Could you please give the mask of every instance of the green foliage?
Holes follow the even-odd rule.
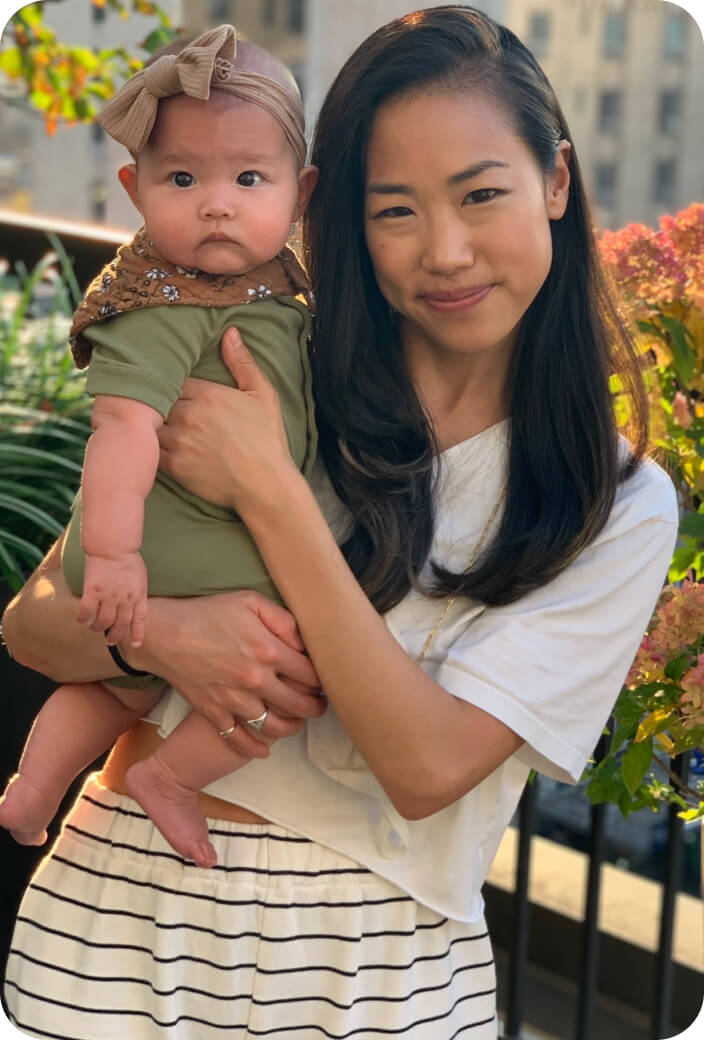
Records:
[[[704,578],[704,204],[694,204],[674,216],[662,216],[658,230],[634,223],[616,232],[604,232],[600,241],[602,256],[621,296],[624,318],[634,326],[636,343],[644,362],[644,373],[650,400],[652,442],[676,484],[685,514],[680,527],[680,543],[673,557],[668,580],[681,582],[688,573]],[[619,379],[611,380],[619,423],[627,424],[628,416]]]
[[[3,50],[0,54],[0,70],[9,78],[24,81],[28,103],[44,114],[47,133],[53,133],[60,122],[92,122],[103,102],[112,96],[123,80],[128,78],[142,67],[144,59],[131,53],[124,47],[108,48],[98,51],[57,40],[55,32],[43,22],[43,3],[33,3],[22,8],[10,20]],[[158,19],[158,26],[141,42],[140,47],[149,54],[178,38],[179,34],[171,25],[168,17],[159,5],[146,0],[105,0],[93,0],[94,6],[107,9],[125,19],[131,13]]]
[[[85,444],[90,431],[91,403],[84,390],[85,376],[76,369],[66,344],[70,318],[81,294],[60,241],[50,235],[54,252],[47,255],[29,272],[19,263],[13,273],[0,276],[0,576],[16,591],[66,525],[80,476]],[[42,299],[48,302],[47,314],[38,314]]]
[[[655,809],[661,801],[676,804],[686,820],[704,816],[704,784],[693,787],[686,786],[671,768],[670,761],[687,751],[704,748],[704,585],[686,578],[680,586],[668,586],[663,592],[614,709],[611,738],[605,755],[599,763],[591,763],[584,776],[588,796],[593,803],[610,802],[617,805],[624,815],[645,807]]]

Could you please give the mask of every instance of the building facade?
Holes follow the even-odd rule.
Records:
[[[660,0],[507,0],[506,22],[532,50],[551,81],[562,104],[578,155],[598,227],[618,228],[631,221],[654,225],[664,212],[674,212],[704,198],[704,135],[698,129],[704,104],[704,45],[701,31],[692,17],[676,4]]]
[[[477,0],[476,5],[515,31],[532,50],[547,73],[561,101],[578,154],[598,227],[618,227],[632,221],[655,224],[659,216],[704,198],[704,135],[698,130],[704,105],[704,45],[699,27],[690,15],[669,0]],[[312,127],[327,89],[344,61],[368,34],[391,19],[413,11],[423,0],[189,0],[161,0],[176,22],[192,35],[224,22],[232,22],[244,36],[271,50],[293,70],[304,96],[308,127]],[[52,138],[45,137],[42,117],[19,109],[17,98],[0,105],[0,204],[133,228],[139,220],[114,176],[126,153],[96,127],[61,127]],[[96,9],[89,0],[63,0],[45,5],[45,17],[61,38],[96,47],[122,42],[133,49],[149,30],[149,20],[135,15],[126,22]],[[425,0],[425,6],[440,6],[443,0]]]

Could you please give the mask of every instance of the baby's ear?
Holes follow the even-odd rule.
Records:
[[[298,178],[298,191],[296,207],[294,214],[294,222],[298,221],[304,212],[308,204],[319,177],[319,171],[317,167],[309,165],[303,167],[300,172]]]
[[[138,195],[138,186],[137,167],[135,163],[130,163],[121,167],[118,172],[118,179],[138,211],[143,214]]]

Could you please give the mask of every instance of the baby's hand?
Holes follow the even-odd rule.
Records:
[[[147,613],[147,573],[143,559],[137,551],[110,558],[86,555],[83,593],[77,614],[78,623],[86,624],[96,631],[105,631],[107,642],[112,645],[121,641],[129,630],[131,646],[140,646],[143,640]]]

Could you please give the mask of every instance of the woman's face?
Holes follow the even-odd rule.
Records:
[[[399,314],[402,342],[408,351],[455,357],[493,351],[507,359],[513,347],[519,323],[548,275],[552,257],[550,221],[564,215],[569,191],[568,144],[561,145],[554,170],[546,176],[496,101],[439,90],[393,98],[378,110],[370,136],[366,175],[365,230],[367,244],[381,293]]]

